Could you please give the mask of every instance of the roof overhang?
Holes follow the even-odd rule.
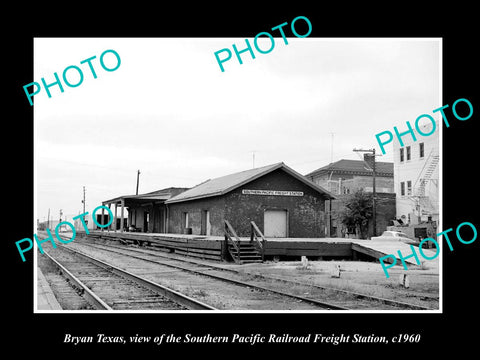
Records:
[[[165,202],[166,204],[177,203],[196,200],[211,197],[217,196],[221,196],[227,193],[268,174],[278,169],[282,169],[283,170],[290,175],[323,195],[328,199],[337,199],[334,195],[322,187],[316,184],[309,180],[304,176],[290,168],[282,162],[269,167],[264,171],[256,174],[251,177],[232,186],[226,188],[221,191],[207,193],[185,198],[180,197],[173,197]]]
[[[123,202],[125,206],[140,205],[150,203],[162,203],[168,200],[169,196],[161,196],[133,195],[122,196],[118,197],[108,200],[102,202],[102,204],[120,204]]]

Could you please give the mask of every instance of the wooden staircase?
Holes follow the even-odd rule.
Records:
[[[228,252],[234,261],[234,262],[238,264],[253,263],[259,263],[263,262],[263,244],[252,234],[251,241],[241,242],[238,236],[232,226],[228,221],[229,220],[224,220],[225,224],[225,241]],[[263,235],[260,236],[263,238]]]
[[[238,243],[238,250],[234,246],[230,244],[228,249],[230,254],[236,263],[242,264],[247,263],[262,263],[262,257],[254,245],[248,242],[249,243]]]

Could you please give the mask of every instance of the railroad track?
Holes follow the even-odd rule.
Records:
[[[173,290],[121,269],[117,267],[65,246],[60,246],[44,254],[55,266],[77,291],[94,309],[105,310],[194,310],[216,310],[211,306]]]
[[[240,272],[234,269],[230,269],[212,264],[206,264],[185,258],[173,257],[154,250],[128,248],[124,246],[118,246],[110,244],[107,246],[82,242],[81,245],[86,245],[104,251],[130,257],[141,260],[207,276],[212,276],[225,281],[239,283],[244,286],[258,287],[266,291],[276,291],[283,294],[287,294],[278,288],[280,287],[292,289],[296,287],[297,291],[305,293],[306,288],[309,293],[310,297],[301,296],[290,293],[286,295],[295,297],[303,301],[312,301],[324,305],[329,309],[335,310],[366,309],[378,308],[380,306],[384,309],[402,310],[406,309],[419,310],[432,310],[432,309],[414,304],[387,299],[340,289],[303,283],[255,273],[250,273]],[[317,300],[333,298],[337,298],[335,305],[323,300]],[[255,284],[267,282],[271,283],[269,288]],[[239,278],[245,277],[246,274],[252,277],[247,281],[239,280]]]
[[[349,308],[325,301],[287,292],[278,288],[264,286],[251,280],[245,281],[241,279],[244,275],[239,273],[226,275],[222,269],[198,263],[191,263],[166,256],[158,257],[158,250],[151,253],[129,248],[105,246],[82,242],[74,245],[75,248],[85,252],[94,252],[96,256],[113,259],[127,269],[143,272],[146,276],[155,277],[158,282],[165,281],[174,286],[184,287],[186,281],[190,284],[196,284],[197,288],[190,296],[199,296],[204,297],[212,292],[212,296],[209,296],[210,300],[220,304],[220,306],[213,306],[227,310],[240,310],[244,309],[253,310],[350,310]],[[222,298],[228,298],[222,307]]]

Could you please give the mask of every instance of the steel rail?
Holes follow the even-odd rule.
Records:
[[[61,248],[78,256],[82,257],[88,261],[104,269],[138,284],[155,292],[176,303],[186,307],[192,310],[218,310],[215,308],[179,292],[129,272],[112,265],[76,250],[71,249],[66,246],[61,246]]]
[[[82,296],[94,307],[99,310],[114,310],[106,303],[92,291],[79,279],[74,275],[59,262],[51,256],[48,252],[44,250],[44,255],[46,255],[49,259],[63,274],[67,278],[76,286],[82,290]]]
[[[240,274],[246,274],[263,278],[269,280],[274,280],[295,285],[299,285],[317,288],[323,290],[333,291],[356,297],[379,302],[389,305],[416,310],[437,310],[419,305],[369,295],[356,292],[319,285],[305,283],[297,281],[285,279],[273,276],[261,274],[256,272],[240,272],[234,269],[229,269],[211,264],[205,264],[192,260],[183,259],[175,257],[175,258],[161,254],[151,254],[140,250],[129,248],[125,249],[125,247],[113,246],[116,248],[140,253],[164,258],[181,262],[203,266],[207,268]],[[81,243],[83,244],[114,252],[113,250],[104,248],[88,243]],[[143,260],[151,261],[152,260],[144,259]]]
[[[252,288],[281,295],[299,300],[330,310],[351,310],[351,309],[313,299],[288,293],[278,290],[272,289],[258,285],[256,285],[239,280],[232,279],[227,277],[211,274],[201,271],[163,262],[161,261],[148,259],[130,254],[126,254],[121,252],[88,244],[90,246],[107,251],[120,254],[128,257],[135,258],[140,260],[157,264],[181,270],[227,282],[235,284],[244,287]],[[225,270],[204,264],[194,263],[198,265],[216,270]],[[170,259],[171,260],[177,261],[177,259]],[[238,271],[237,274],[241,274]],[[151,254],[149,255],[156,256]]]

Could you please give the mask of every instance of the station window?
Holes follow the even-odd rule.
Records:
[[[405,182],[401,182],[400,184],[401,190],[401,195],[404,196],[405,194]]]
[[[407,195],[412,195],[412,183],[411,181],[407,181]]]
[[[424,143],[420,143],[419,146],[419,150],[420,158],[423,158],[424,156]]]
[[[412,147],[408,146],[406,148],[406,160],[408,160],[406,161],[411,160],[411,148]]]
[[[400,162],[403,162],[404,160],[404,148],[400,148]]]

